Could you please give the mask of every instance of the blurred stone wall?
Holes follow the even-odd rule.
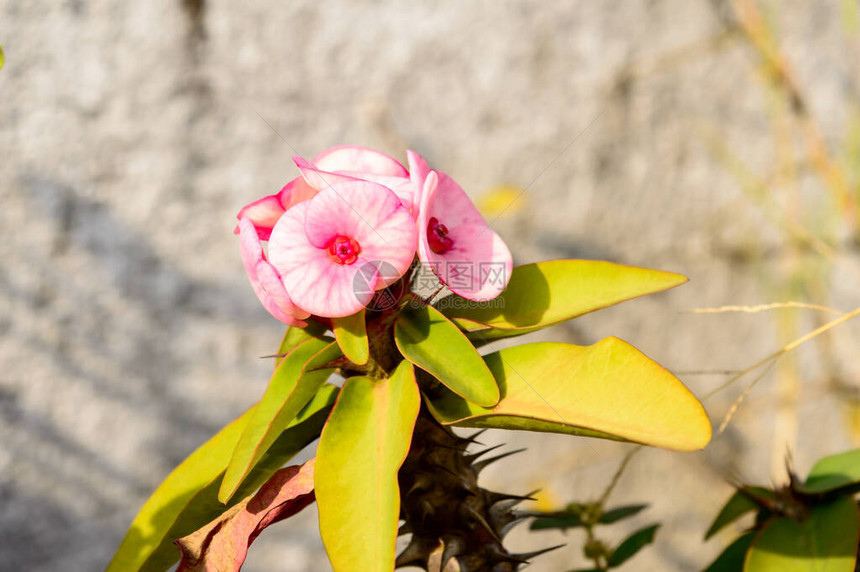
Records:
[[[617,334],[673,370],[701,397],[727,378],[695,372],[743,369],[780,346],[777,313],[690,315],[689,308],[791,300],[798,267],[819,255],[793,249],[777,214],[785,206],[820,214],[822,232],[836,235],[836,251],[823,272],[818,298],[846,311],[860,304],[857,251],[838,246],[840,218],[834,218],[820,181],[801,164],[790,185],[800,201],[786,206],[771,175],[785,148],[802,153],[802,141],[779,139],[772,117],[779,100],[756,73],[758,57],[741,39],[725,34],[735,16],[722,1],[428,2],[417,5],[391,1],[149,0],[0,0],[0,41],[7,57],[0,84],[0,570],[83,571],[104,569],[139,505],[173,466],[263,393],[271,364],[257,357],[272,352],[283,328],[259,306],[245,278],[232,229],[239,206],[278,189],[296,174],[290,155],[311,156],[331,144],[354,143],[382,149],[402,159],[410,147],[456,178],[477,200],[496,185],[511,185],[525,191],[492,225],[509,242],[517,262],[582,256],[684,272],[692,281],[680,289],[599,312],[534,337],[586,343]],[[615,501],[652,502],[652,508],[607,535],[614,541],[637,525],[662,521],[656,545],[638,556],[629,569],[693,571],[707,563],[731,535],[701,544],[702,533],[729,491],[726,476],[765,482],[771,476],[776,408],[774,376],[759,383],[727,432],[702,453],[642,452],[622,479]],[[858,41],[848,2],[796,2],[772,3],[768,12],[831,149],[842,147],[858,94]],[[529,450],[486,471],[486,485],[520,493],[538,487],[558,503],[597,497],[629,445],[520,432],[490,435],[488,444],[504,441]],[[856,391],[858,325],[848,323],[830,338],[832,360],[824,364],[813,344],[797,356],[803,391],[792,433],[799,435],[793,457],[802,473],[819,456],[855,443],[842,401],[829,389],[834,377]],[[330,570],[317,537],[315,513],[311,510],[264,533],[250,553],[247,572]],[[570,569],[579,565],[580,535],[529,534],[523,529],[512,534],[511,547],[527,550],[567,541],[568,547],[535,561],[534,572]],[[723,145],[761,177],[772,207],[760,208],[715,149]],[[717,425],[745,383],[704,401]],[[817,313],[798,312],[799,333],[820,324]]]

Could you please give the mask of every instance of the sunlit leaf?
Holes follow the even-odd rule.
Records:
[[[337,342],[346,357],[356,364],[361,365],[366,364],[369,358],[369,345],[366,330],[365,316],[366,312],[364,308],[361,311],[353,315],[341,318],[332,318],[333,329]]]
[[[814,507],[806,520],[799,522],[786,518],[780,518],[770,521],[753,541],[747,555],[744,572],[854,572],[860,526],[857,506],[851,498],[841,498],[831,503]]]
[[[446,316],[453,319],[461,328],[474,332],[468,336],[476,340],[488,340],[526,333],[637,297],[665,290],[686,282],[686,277],[673,273],[621,265],[603,261],[581,260],[556,260],[514,267],[509,285],[498,298],[482,305],[466,303],[440,303]]]
[[[322,338],[326,331],[325,327],[314,321],[309,321],[307,326],[302,328],[290,326],[286,330],[276,353],[275,364],[275,370],[280,364],[286,355],[302,342],[315,337]]]
[[[711,426],[703,407],[677,378],[630,345],[616,338],[608,338],[588,347],[549,342],[520,345],[486,355],[485,360],[500,386],[501,398],[497,406],[486,408],[470,403],[443,389],[440,394],[429,396],[430,411],[443,424],[467,427],[516,429],[613,438],[677,450],[695,450],[703,448],[710,440]]]
[[[494,378],[478,352],[461,331],[437,310],[429,306],[402,311],[395,324],[395,340],[398,348],[406,359],[431,374],[456,394],[478,405],[491,406],[499,401],[499,389]]]
[[[3,51],[2,46],[0,46],[0,68],[1,70],[5,62],[5,57]]]
[[[834,491],[860,483],[860,449],[853,450],[833,455],[820,459],[812,468],[803,487],[803,492],[816,494]]]
[[[755,532],[748,532],[738,538],[727,547],[711,564],[704,572],[742,572],[747,552],[755,536]]]
[[[223,475],[239,437],[252,414],[251,409],[218,433],[194,452],[165,478],[137,515],[108,568],[108,572],[164,571],[180,558],[173,541],[194,531],[222,513],[225,507],[217,497]],[[237,493],[239,498],[245,497],[271,477],[275,471],[318,436],[336,397],[338,388],[326,384],[262,457]]]
[[[397,475],[409,449],[413,427],[418,414],[420,399],[412,365],[403,360],[389,378],[380,380],[355,376],[346,381],[321,437],[317,452],[317,463],[315,481],[321,535],[335,572],[389,572],[393,569],[400,502]]]
[[[313,502],[313,477],[314,459],[301,466],[292,466],[276,472],[261,488],[256,494],[249,496],[200,529],[176,541],[182,555],[177,572],[239,572],[245,560],[248,548],[261,531],[271,524],[292,516]]]
[[[219,491],[219,499],[224,503],[232,497],[246,476],[279,435],[310,400],[331,374],[331,370],[313,370],[340,356],[336,343],[327,338],[311,338],[301,343],[289,353],[275,371],[265,392],[243,432],[234,451]]]
[[[758,509],[759,505],[750,498],[749,494],[745,494],[741,491],[736,491],[723,507],[707,531],[705,536],[705,540],[709,539],[721,529],[748,513]],[[763,494],[769,494],[769,491],[760,487],[746,487],[751,492],[759,495]]]
[[[623,541],[612,553],[607,560],[608,566],[612,568],[619,566],[631,558],[643,548],[654,541],[656,532],[660,525],[656,524],[641,529],[635,532]]]

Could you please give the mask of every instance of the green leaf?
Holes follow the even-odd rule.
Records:
[[[494,407],[486,408],[472,404],[443,389],[438,395],[429,396],[430,411],[442,424],[466,427],[515,429],[612,438],[683,451],[702,449],[708,442],[711,434],[710,422],[701,404],[676,377],[630,345],[616,338],[608,338],[586,347],[550,342],[528,344],[507,348],[484,357],[499,386],[502,398]]]
[[[534,519],[529,526],[530,530],[542,530],[555,529],[566,530],[569,528],[575,528],[584,526],[584,522],[579,514],[567,514],[565,515],[543,516]]]
[[[860,525],[857,507],[851,498],[841,498],[831,503],[814,507],[806,520],[799,522],[785,518],[772,519],[755,538],[747,555],[744,572],[854,572]]]
[[[366,312],[364,308],[359,312],[350,316],[332,319],[333,329],[337,342],[344,355],[354,363],[360,365],[366,364],[369,358],[369,347],[366,329],[365,316]]]
[[[399,350],[407,360],[430,373],[453,392],[467,400],[478,405],[491,406],[498,402],[500,394],[496,381],[478,352],[461,331],[437,310],[429,306],[404,310],[398,317],[395,323],[395,341]]]
[[[591,260],[556,260],[514,267],[508,286],[499,297],[489,303],[478,306],[474,304],[445,304],[445,314],[465,330],[481,330],[468,336],[473,339],[486,340],[523,334],[532,331],[637,297],[666,290],[686,282],[686,277],[678,274]]]
[[[743,572],[744,563],[747,552],[755,536],[755,532],[748,532],[738,538],[727,547],[711,564],[704,572]]]
[[[602,524],[610,524],[634,516],[649,506],[646,504],[640,504],[638,505],[629,505],[615,508],[607,511],[602,514],[598,522]]]
[[[644,547],[653,542],[657,530],[660,526],[658,523],[641,529],[635,532],[622,542],[613,552],[609,557],[607,561],[608,566],[612,568],[620,566]]]
[[[278,367],[285,357],[288,354],[297,346],[301,343],[312,338],[322,338],[326,331],[324,327],[318,323],[313,321],[309,321],[307,326],[303,328],[291,326],[287,328],[277,351],[275,361],[275,370]]]
[[[241,433],[254,411],[250,409],[202,445],[166,477],[136,516],[106,572],[164,571],[180,558],[173,541],[193,532],[221,514],[226,508],[216,497],[226,467]],[[326,385],[302,411],[272,446],[249,475],[239,492],[239,498],[249,495],[276,472],[282,465],[318,436],[339,391],[335,386]]]
[[[403,360],[389,378],[380,380],[363,377],[354,377],[347,380],[321,436],[317,452],[315,483],[321,536],[335,572],[374,571],[389,572],[393,569],[400,503],[397,473],[407,454],[414,425],[421,403],[412,365]]]
[[[1,70],[5,62],[5,59],[3,51],[2,46],[0,46],[0,68]]]
[[[311,338],[301,343],[289,353],[275,371],[267,388],[246,427],[234,451],[219,491],[219,499],[225,503],[232,497],[246,476],[279,435],[310,400],[331,374],[331,369],[313,370],[336,358],[340,353],[335,343],[326,338]]]
[[[709,539],[721,529],[740,518],[749,512],[757,510],[760,506],[750,498],[749,494],[745,494],[739,490],[734,493],[723,507],[707,531],[705,536],[705,540]],[[771,495],[770,491],[761,487],[745,487],[746,490],[758,496],[767,495]]]
[[[834,491],[860,484],[860,449],[853,450],[833,455],[820,459],[812,468],[802,489],[804,493],[816,494]]]
[[[565,510],[549,513],[544,513],[533,520],[530,526],[531,530],[559,529],[564,530],[584,526],[583,513],[588,510],[590,505],[585,505],[573,503]],[[642,504],[617,507],[601,514],[597,520],[598,524],[610,524],[634,516],[649,506]]]

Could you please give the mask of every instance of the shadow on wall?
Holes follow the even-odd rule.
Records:
[[[123,411],[152,420],[153,434],[138,435],[135,446],[154,455],[146,460],[150,476],[173,467],[221,427],[175,388],[189,361],[181,341],[189,319],[217,319],[220,324],[253,324],[262,311],[247,292],[194,279],[158,255],[147,238],[123,225],[109,209],[77,193],[71,186],[28,173],[18,178],[18,192],[26,198],[27,221],[49,240],[15,256],[0,272],[0,294],[14,311],[0,318],[0,337],[7,348],[36,353],[42,363],[31,379],[11,379],[0,385],[0,426],[4,435],[3,451],[10,456],[10,470],[0,476],[0,569],[74,570],[75,555],[84,569],[94,562],[93,550],[106,565],[127,524],[130,499],[146,497],[155,483],[141,476],[138,466],[124,466],[100,448],[107,444],[83,442],[54,418],[54,405],[28,406],[23,391],[35,384],[48,391],[60,381],[83,394],[94,396],[95,403],[74,403],[73,418],[96,420],[102,417],[123,436],[134,430],[124,427]],[[24,262],[34,283],[9,270]],[[49,495],[39,490],[50,479],[57,480]],[[28,475],[45,475],[38,485],[29,482]]]

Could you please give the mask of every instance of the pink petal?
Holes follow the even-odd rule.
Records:
[[[322,190],[334,183],[362,179],[360,177],[325,171],[318,168],[304,159],[298,156],[293,156],[293,160],[300,170],[303,178],[306,184],[318,191]]]
[[[355,263],[348,265],[337,264],[331,260],[325,247],[319,248],[311,243],[305,230],[305,222],[309,215],[310,208],[328,191],[322,191],[313,201],[302,203],[287,212],[274,227],[270,241],[270,257],[273,265],[280,273],[284,283],[295,304],[314,315],[329,317],[344,317],[356,313],[370,301],[377,286],[377,278],[373,267],[366,266],[366,260],[359,258]]]
[[[309,204],[305,228],[309,242],[318,248],[325,248],[337,235],[347,236],[357,241],[361,248],[361,257],[376,264],[386,263],[378,288],[391,284],[406,272],[414,258],[418,236],[417,229],[410,213],[401,203],[397,195],[386,187],[366,181],[348,181],[336,183],[321,191]]]
[[[414,190],[413,203],[414,203],[413,214],[417,217],[418,208],[421,203],[421,194],[427,177],[431,171],[427,163],[421,155],[408,149],[407,154],[410,178]]]
[[[421,262],[430,268],[449,289],[465,298],[477,301],[484,301],[492,299],[499,295],[507,285],[512,271],[512,259],[509,249],[497,234],[490,229],[463,189],[448,175],[434,171],[428,175],[422,194],[422,200],[418,222],[419,234],[418,254]],[[448,229],[448,236],[454,242],[451,249],[441,254],[432,251],[428,243],[427,226],[431,218],[435,218]]]
[[[270,195],[257,200],[247,205],[241,209],[237,215],[237,219],[241,219],[249,220],[252,224],[261,240],[268,240],[271,230],[277,221],[284,212],[284,208],[276,195]],[[234,234],[239,234],[240,230],[239,224],[234,230]]]
[[[417,208],[418,204],[415,200],[415,189],[410,179],[406,177],[356,173],[343,171],[337,173],[341,175],[351,176],[356,179],[365,180],[380,184],[395,193],[406,210],[411,213],[417,213]]]
[[[291,181],[279,192],[277,196],[284,210],[289,210],[292,206],[310,199],[318,193],[316,189],[308,185],[302,177],[297,177]]]
[[[371,149],[358,146],[343,145],[330,148],[317,155],[311,162],[319,169],[325,171],[355,171],[363,173],[408,177],[408,171],[395,159],[387,155]]]
[[[242,218],[239,223],[238,227],[240,231],[240,251],[243,263],[252,286],[256,295],[263,305],[274,317],[288,325],[302,327],[308,324],[300,319],[306,318],[310,315],[294,306],[282,282],[279,274],[270,263],[266,260],[259,237],[250,219]]]
[[[410,212],[417,211],[417,203],[414,203],[414,192],[409,178],[401,176],[382,175],[352,171],[345,171],[329,172],[321,170],[302,158],[294,155],[293,160],[300,169],[305,182],[315,189],[321,190],[336,182],[355,181],[365,180],[380,184],[391,190],[400,198],[401,202]]]
[[[272,229],[277,221],[284,212],[296,204],[312,198],[318,192],[308,185],[302,178],[298,177],[289,182],[277,195],[269,195],[248,204],[239,211],[237,219],[247,218],[252,222],[261,240],[268,240]],[[234,234],[239,234],[239,225],[234,228]]]

